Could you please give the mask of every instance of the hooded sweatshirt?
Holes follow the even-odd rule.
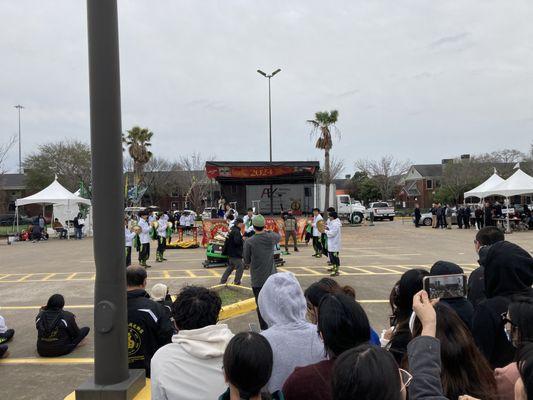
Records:
[[[510,363],[514,359],[515,350],[508,340],[504,331],[504,325],[501,317],[502,313],[506,312],[513,296],[518,295],[522,296],[533,297],[533,291],[531,287],[533,283],[533,258],[528,252],[517,245],[506,241],[502,241],[491,245],[486,256],[485,271],[485,291],[487,299],[479,304],[474,313],[472,331],[476,344],[489,361],[493,368],[502,367]]]
[[[262,316],[270,328],[261,333],[269,342],[273,351],[273,368],[271,377],[267,386],[270,393],[281,389],[285,381],[296,367],[301,367],[316,363],[325,359],[324,346],[317,332],[317,327],[306,320],[306,301],[302,290],[293,273],[283,272],[270,276],[263,286],[258,298],[258,304]]]
[[[182,330],[172,337],[172,342],[161,348],[154,355],[151,362],[151,400],[196,400],[217,399],[220,394],[225,391],[226,385],[222,368],[223,362],[223,356],[226,346],[233,336],[226,324],[219,324],[193,330]]]
[[[470,330],[472,325],[472,319],[474,311],[474,308],[470,301],[463,297],[458,298],[444,298],[440,300],[450,306],[454,310],[467,326]],[[445,261],[437,261],[432,267],[430,271],[430,276],[442,275],[463,274],[464,272],[460,266],[454,263]]]

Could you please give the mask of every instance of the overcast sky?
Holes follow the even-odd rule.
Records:
[[[339,109],[340,139],[335,142],[333,154],[345,161],[348,173],[353,171],[353,161],[359,158],[375,158],[387,153],[419,163],[432,163],[464,153],[486,152],[506,147],[527,150],[533,138],[533,2],[529,0],[430,1],[426,0],[310,1],[204,0],[119,0],[119,11],[123,130],[137,123],[154,131],[153,150],[156,155],[175,160],[181,154],[198,151],[221,160],[266,160],[268,156],[267,80],[255,72],[259,68],[269,72],[279,67],[283,70],[272,79],[273,107],[273,151],[275,160],[322,160],[322,153],[314,149],[306,122],[319,110]],[[68,138],[89,141],[89,117],[86,6],[82,0],[0,0],[0,133],[2,142],[17,131],[16,103],[24,105],[22,124],[23,155],[33,151],[38,144]],[[8,163],[12,170],[17,166],[17,151],[14,147]]]

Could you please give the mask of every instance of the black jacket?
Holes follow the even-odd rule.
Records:
[[[60,309],[51,309],[49,310],[41,310],[36,318],[36,326],[38,334],[37,345],[38,353],[47,356],[52,356],[65,354],[65,350],[81,332],[75,320],[75,316],[71,312]]]
[[[243,240],[242,236],[241,231],[237,226],[233,226],[230,231],[226,240],[225,245],[225,253],[230,257],[239,258],[243,258]]]
[[[529,253],[515,244],[505,241],[494,243],[488,250],[485,263],[485,292],[487,299],[479,304],[474,313],[472,332],[477,345],[489,361],[493,368],[502,367],[513,361],[515,350],[508,340],[504,331],[504,326],[501,316],[507,309],[514,296],[524,296],[533,297],[531,286],[533,282],[533,259]]]
[[[482,246],[479,250],[479,257],[478,262],[480,266],[471,273],[468,280],[468,298],[471,303],[476,307],[484,300],[486,299],[485,290],[485,276],[484,278],[485,270],[484,265],[486,261],[486,257],[489,247],[490,246]]]
[[[415,208],[414,213],[415,218],[420,219],[421,217],[421,212],[420,208]]]
[[[167,312],[160,304],[150,299],[148,293],[142,289],[128,291],[127,296],[128,318],[128,360],[130,369],[140,369],[144,368],[148,378],[150,375],[150,366],[151,358],[160,347],[169,343],[173,334],[173,327]]]

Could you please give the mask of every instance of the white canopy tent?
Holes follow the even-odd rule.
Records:
[[[82,204],[91,205],[90,200],[78,196],[72,193],[64,187],[58,182],[56,177],[54,181],[47,187],[39,192],[27,197],[15,200],[17,220],[17,232],[18,230],[18,207],[21,206],[31,204],[40,204],[44,207],[45,205],[56,204],[66,205],[68,211],[70,207],[75,205]]]
[[[510,206],[509,201],[509,197],[519,195],[533,193],[533,177],[527,174],[520,169],[518,169],[513,175],[506,180],[497,185],[488,191],[487,195],[496,195],[503,196],[507,198],[507,206],[509,211]],[[509,232],[510,225],[509,216],[510,212],[507,212],[507,229]]]
[[[472,197],[476,197],[482,199],[489,195],[491,189],[504,182],[504,179],[499,176],[495,171],[487,180],[475,188],[469,191],[464,193],[464,198]]]

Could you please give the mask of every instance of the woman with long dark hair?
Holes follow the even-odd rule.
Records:
[[[273,356],[272,349],[268,341],[260,334],[253,332],[241,332],[233,337],[228,344],[225,351],[223,359],[223,367],[226,380],[229,386],[228,390],[218,398],[221,400],[228,400],[232,399],[249,400],[265,400],[269,399],[278,400],[283,400],[283,396],[280,392],[276,392],[271,395],[267,393],[262,393],[262,389],[266,386],[271,376],[273,365]]]
[[[467,393],[473,397],[485,400],[494,400],[498,399],[496,392],[496,384],[491,367],[486,359],[478,349],[468,327],[453,309],[445,303],[437,303],[434,307],[436,314],[436,338],[440,341],[441,351],[441,379],[444,393],[448,399],[455,400],[460,396]],[[419,320],[415,320],[413,331],[414,338],[422,334],[422,326]]]
[[[386,347],[393,355],[398,365],[402,365],[407,351],[407,346],[412,338],[411,332],[409,328],[409,322],[413,309],[413,296],[423,288],[423,278],[430,273],[422,269],[412,269],[405,272],[398,283],[394,288],[390,298],[392,311],[390,335],[390,340]]]
[[[345,351],[364,343],[368,343],[370,338],[370,325],[366,314],[362,307],[348,295],[341,293],[324,295],[319,305],[317,326],[318,332],[324,343],[324,348],[328,359],[308,366],[297,367],[285,382],[282,390],[287,400],[327,400],[332,399],[330,383],[334,360]]]
[[[36,318],[36,326],[38,334],[37,345],[37,350],[39,355],[45,357],[55,357],[68,354],[74,350],[87,335],[90,331],[90,327],[79,328],[76,322],[74,314],[64,310],[65,300],[61,294],[54,294],[48,300],[46,306],[43,306]]]
[[[356,293],[354,288],[348,285],[342,286],[335,280],[331,278],[323,278],[318,281],[310,285],[304,292],[307,304],[307,316],[308,321],[314,324],[317,324],[318,312],[319,304],[324,297],[329,294],[337,294],[341,293],[346,295],[353,300],[356,300]],[[370,332],[370,342],[376,345],[380,345],[379,336],[371,327]]]

